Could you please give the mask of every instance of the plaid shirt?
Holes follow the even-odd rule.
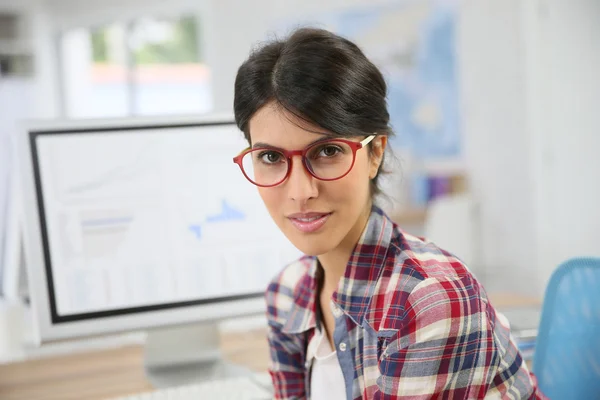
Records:
[[[492,307],[482,287],[460,260],[431,243],[403,232],[374,206],[369,221],[353,253],[331,302],[335,323],[333,338],[344,377],[348,399],[544,399],[515,345],[505,318]],[[277,399],[302,399],[310,397],[310,375],[312,360],[307,354],[307,345],[316,330],[317,262],[315,257],[305,257],[285,268],[269,285],[266,294],[270,352],[272,361],[270,369]]]

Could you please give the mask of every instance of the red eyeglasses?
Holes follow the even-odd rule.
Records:
[[[365,146],[377,136],[371,135],[359,142],[343,139],[325,139],[316,142],[301,150],[289,151],[272,147],[262,147],[247,149],[232,159],[238,165],[245,177],[253,184],[262,187],[271,187],[279,185],[289,177],[291,170],[293,156],[301,156],[303,164],[308,173],[317,179],[325,181],[331,181],[341,179],[349,173],[354,165],[357,151]]]

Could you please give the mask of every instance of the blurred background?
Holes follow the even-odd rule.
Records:
[[[0,301],[0,360],[22,344],[23,330],[14,328],[17,317],[8,315],[27,295],[20,236],[21,210],[16,172],[16,137],[22,135],[20,121],[27,119],[72,119],[203,115],[232,112],[234,80],[238,68],[254,46],[262,41],[285,35],[298,26],[313,26],[333,30],[356,42],[384,73],[389,88],[388,103],[394,132],[381,204],[398,224],[412,234],[425,235],[464,260],[512,323],[514,332],[538,327],[539,311],[550,276],[563,261],[576,256],[600,256],[600,0],[169,0],[0,0],[0,296],[11,301]],[[115,362],[115,377],[104,375],[104,358],[77,363],[101,366],[87,377],[104,376],[107,383],[125,377],[131,393],[150,388],[141,375],[141,351],[136,349],[105,357]],[[233,337],[229,350],[262,371],[268,363],[263,330],[237,344]],[[14,386],[9,376],[19,369],[7,364],[0,375],[7,376],[0,397],[8,396]],[[119,369],[124,359],[131,360],[136,379]],[[35,376],[21,385],[27,392],[34,383],[52,380]],[[265,326],[262,318],[256,323],[242,322],[241,330]],[[55,364],[40,365],[39,371],[52,371]],[[39,393],[17,398],[46,398]],[[241,353],[249,348],[259,349],[257,354]],[[24,377],[34,367],[23,367]],[[583,308],[576,298],[574,309]],[[82,382],[79,377],[62,381]],[[8,331],[17,338],[8,341]]]
[[[382,203],[406,231],[426,235],[466,260],[487,287],[540,298],[551,274],[558,264],[571,256],[600,255],[600,51],[600,3],[596,0],[408,0],[397,1],[337,0],[212,0],[84,0],[0,0],[0,255],[5,270],[12,250],[7,243],[14,216],[9,210],[12,187],[13,138],[22,118],[70,119],[216,113],[232,111],[233,85],[237,68],[257,42],[289,33],[294,27],[311,25],[330,29],[355,40],[383,71],[389,84],[389,107],[396,136],[391,142],[395,157],[388,159],[391,172],[384,181],[388,197]]]

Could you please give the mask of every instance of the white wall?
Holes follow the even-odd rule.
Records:
[[[20,11],[28,7],[37,0],[0,0],[0,11],[7,12],[15,12]]]
[[[530,38],[538,53],[531,63],[530,70],[532,103],[537,107],[532,109],[531,124],[538,156],[535,167],[538,190],[536,202],[537,210],[538,262],[539,273],[545,282],[557,264],[571,257],[590,255],[600,256],[600,114],[598,110],[600,98],[600,3],[596,0],[574,0],[567,3],[560,0],[541,1],[535,11],[538,17]]]
[[[32,94],[35,81],[33,77],[0,76],[0,275],[3,280],[6,274],[4,268],[6,254],[12,251],[7,244],[9,242],[7,228],[9,224],[9,208],[12,204],[9,192],[12,182],[11,170],[14,158],[12,153],[13,143],[12,136],[17,130],[17,121],[31,116],[35,111],[35,102]],[[19,1],[15,0],[0,0],[0,12],[14,13],[21,16],[17,28],[17,38],[1,44],[13,49],[17,48],[23,52],[33,51],[32,15],[37,6],[37,2],[30,0]],[[2,285],[0,291],[4,290]]]
[[[465,0],[462,7],[459,40],[466,156],[473,189],[481,204],[483,254],[485,267],[493,278],[488,286],[506,287],[508,275],[516,278],[510,282],[511,288],[526,294],[541,295],[552,272],[560,262],[577,255],[600,255],[600,117],[597,109],[600,99],[600,5],[596,0],[581,0],[566,2],[559,0],[504,0]]]
[[[489,285],[505,286],[508,281],[505,277],[519,276],[526,279],[511,282],[512,290],[523,292],[535,272],[534,233],[535,220],[532,189],[533,173],[529,167],[532,154],[527,127],[528,118],[526,84],[524,27],[521,21],[523,0],[465,0],[461,8],[458,34],[462,109],[466,161],[475,198],[480,202],[482,262],[487,272]]]

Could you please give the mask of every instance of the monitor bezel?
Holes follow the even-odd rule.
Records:
[[[18,154],[20,161],[19,171],[23,204],[23,231],[30,298],[33,313],[36,342],[40,343],[89,336],[93,336],[206,321],[207,322],[239,316],[245,316],[266,312],[262,292],[155,305],[67,315],[58,315],[45,214],[45,208],[41,182],[36,140],[41,135],[103,132],[144,129],[203,127],[213,125],[235,125],[232,115],[191,116],[135,118],[120,118],[96,120],[44,121],[30,121],[24,124],[23,134],[19,138]]]

